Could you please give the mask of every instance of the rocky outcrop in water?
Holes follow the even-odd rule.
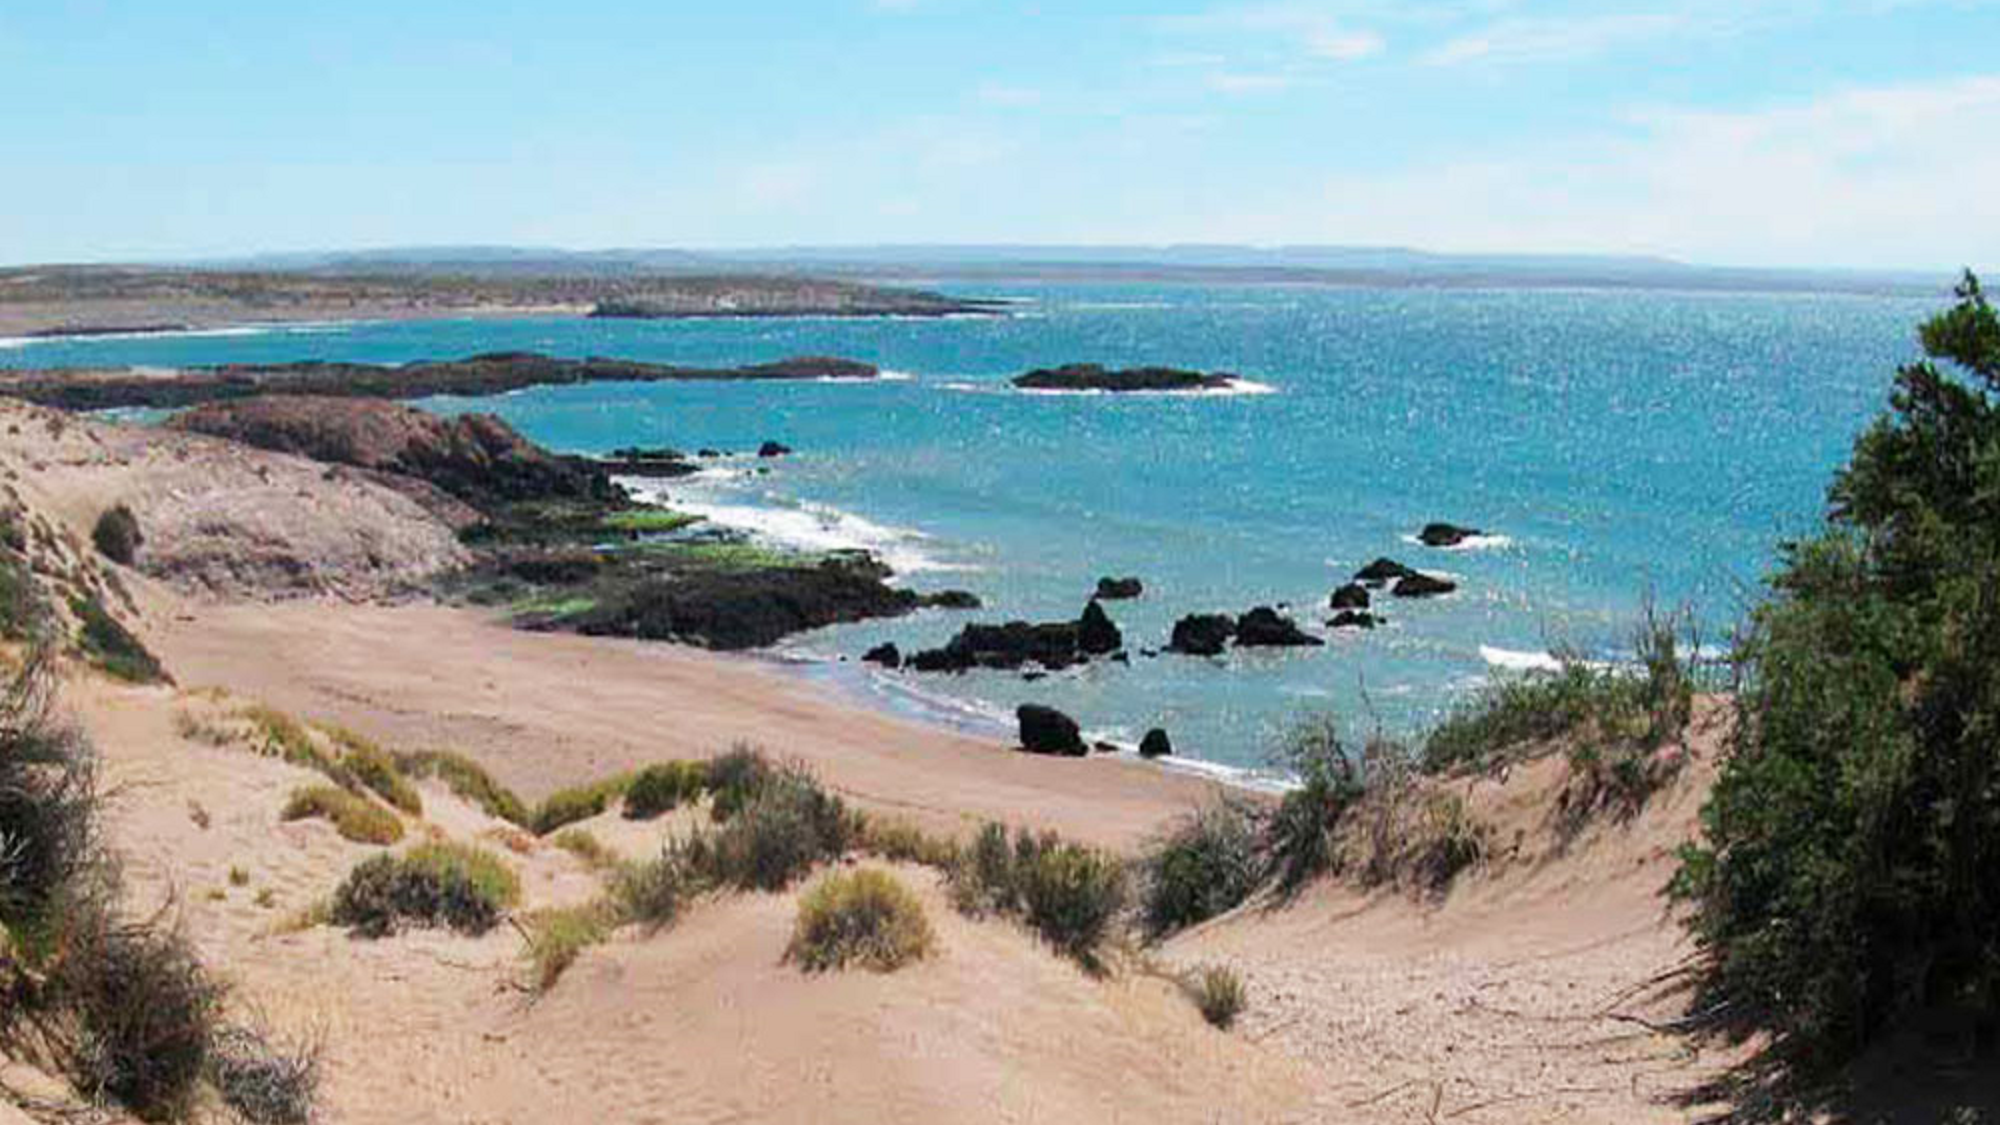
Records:
[[[1029,753],[1080,757],[1088,754],[1088,748],[1083,740],[1077,722],[1054,708],[1033,704],[1025,704],[1016,709],[1021,748]]]
[[[693,463],[680,451],[668,448],[652,449],[629,447],[614,450],[605,456],[594,459],[593,463],[607,473],[616,476],[665,479],[673,479],[691,475],[699,471],[699,466]]]
[[[822,565],[694,572],[644,581],[618,591],[599,604],[567,620],[567,625],[584,634],[674,641],[719,650],[739,650],[766,647],[792,634],[833,624],[905,615],[923,604],[918,594],[886,585],[877,573],[831,561]]]
[[[1295,621],[1280,614],[1273,608],[1260,606],[1250,610],[1238,620],[1235,643],[1239,647],[1308,647],[1324,645],[1324,641],[1301,630]]]
[[[1146,732],[1137,749],[1141,757],[1149,760],[1172,755],[1173,751],[1169,736],[1164,729],[1155,728]]]
[[[1168,651],[1189,655],[1206,656],[1221,655],[1228,641],[1236,635],[1237,625],[1234,618],[1225,614],[1194,614],[1182,618],[1173,626]]]
[[[1098,578],[1094,597],[1100,600],[1128,600],[1142,597],[1144,590],[1141,579],[1134,577],[1107,577]]]
[[[1368,630],[1374,628],[1384,620],[1373,613],[1365,611],[1347,610],[1336,614],[1328,623],[1330,627],[1337,629],[1355,629]]]
[[[1371,597],[1368,588],[1356,582],[1344,585],[1336,589],[1330,597],[1330,608],[1336,610],[1367,609],[1371,603]]]
[[[884,643],[868,650],[860,657],[863,662],[876,664],[893,670],[902,667],[902,657],[898,646],[893,643]]]
[[[1354,574],[1354,581],[1369,586],[1380,587],[1392,581],[1417,574],[1414,569],[1388,558],[1377,558]]]
[[[1434,597],[1452,593],[1458,588],[1455,582],[1420,573],[1414,573],[1397,580],[1392,590],[1393,595],[1399,598],[1421,598]]]
[[[1032,370],[1011,380],[1016,388],[1035,390],[1131,392],[1187,391],[1228,389],[1235,384],[1233,375],[1160,367],[1142,367],[1118,370],[1108,369],[1096,364],[1072,364],[1056,368]]]
[[[1419,533],[1418,538],[1424,545],[1436,548],[1452,547],[1459,545],[1468,539],[1483,534],[1479,529],[1463,527],[1443,522],[1433,522],[1425,525]]]
[[[1015,669],[1034,663],[1047,670],[1057,670],[1123,649],[1122,634],[1101,607],[1092,601],[1077,621],[1038,623],[1015,621],[1000,625],[968,624],[942,648],[917,652],[908,658],[907,667],[920,672],[965,672],[976,668]]]
[[[774,440],[766,440],[760,446],[756,455],[761,458],[774,458],[790,455],[793,451],[790,447]]]
[[[1097,601],[1092,601],[1086,605],[1077,626],[1077,643],[1079,651],[1092,656],[1110,654],[1123,648],[1122,633]]]

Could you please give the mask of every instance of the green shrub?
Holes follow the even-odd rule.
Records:
[[[1094,965],[1098,949],[1126,900],[1126,883],[1123,865],[1112,855],[1074,843],[1044,841],[1025,864],[1017,867],[1016,876],[1026,920],[1046,941],[1088,966]]]
[[[970,847],[964,850],[948,874],[948,889],[954,907],[962,913],[976,917],[992,913],[1009,913],[1018,909],[1018,892],[1014,878],[1014,849],[1010,846],[1006,826],[993,822],[986,822],[975,836]]]
[[[68,889],[86,876],[101,860],[96,818],[102,799],[96,783],[97,756],[80,732],[56,719],[53,703],[58,678],[51,654],[38,648],[0,694],[0,929],[35,930]]]
[[[603,814],[614,800],[621,797],[630,783],[631,775],[623,774],[588,785],[564,789],[550,795],[533,813],[528,826],[537,836],[545,836],[569,825]]]
[[[86,659],[111,676],[133,683],[145,684],[169,681],[164,668],[138,638],[114,618],[95,595],[71,599],[71,607],[79,622],[79,647]]]
[[[25,559],[4,548],[0,548],[0,639],[15,641],[29,640],[46,619],[45,610],[33,572]]]
[[[839,798],[828,793],[804,766],[794,765],[776,769],[725,824],[711,834],[696,836],[706,860],[704,874],[716,883],[744,890],[780,891],[804,875],[815,863],[839,857],[856,837],[855,819]]]
[[[447,843],[428,843],[412,848],[401,856],[384,854],[370,858],[355,867],[336,892],[328,918],[364,937],[384,937],[404,925],[445,926],[477,936],[496,925],[502,912],[519,900],[519,879],[498,856],[470,846]]]
[[[550,841],[557,847],[569,853],[593,869],[607,868],[616,864],[618,857],[595,836],[585,829],[573,827],[559,831]]]
[[[682,803],[698,799],[705,788],[705,770],[703,762],[666,762],[646,767],[633,776],[625,792],[623,813],[627,819],[646,820],[655,818],[678,807]]]
[[[354,842],[378,845],[391,845],[403,839],[404,825],[394,813],[375,804],[366,798],[331,785],[313,785],[294,790],[281,813],[282,820],[290,821],[318,817],[330,821],[342,837]]]
[[[321,1073],[321,1043],[314,1037],[295,1042],[279,1041],[260,1029],[242,1026],[221,1028],[210,1046],[207,1071],[209,1081],[223,1101],[237,1116],[253,1125],[306,1125],[312,1119]]]
[[[1201,971],[1190,989],[1195,1003],[1206,1021],[1217,1028],[1226,1030],[1234,1024],[1247,1002],[1247,991],[1241,978],[1235,971],[1225,967],[1210,967]]]
[[[786,958],[808,972],[839,970],[853,963],[878,972],[890,972],[930,954],[935,939],[917,896],[886,872],[864,869],[830,875],[802,896]]]
[[[136,517],[129,507],[121,503],[103,511],[93,526],[92,538],[97,550],[107,558],[119,564],[129,566],[133,564],[139,547],[143,545],[144,539]]]
[[[685,845],[669,843],[660,854],[649,860],[619,865],[611,881],[610,894],[622,917],[655,931],[676,921],[689,896],[704,888],[698,866],[702,861],[689,856]]]
[[[479,765],[463,754],[451,751],[418,751],[394,755],[396,764],[406,777],[413,779],[437,777],[456,795],[475,804],[489,815],[524,828],[531,824],[532,816],[526,805],[513,791],[501,785]]]
[[[913,863],[948,871],[958,863],[960,852],[957,843],[951,839],[932,835],[912,823],[870,815],[862,819],[857,847],[861,850],[891,861]]]
[[[722,821],[731,818],[780,772],[762,752],[740,744],[730,751],[711,759],[705,771],[705,782],[713,797],[712,813],[715,820]]]
[[[1261,880],[1258,822],[1250,807],[1241,801],[1227,799],[1195,810],[1172,828],[1167,835],[1149,850],[1142,864],[1144,876],[1143,907],[1145,926],[1157,938],[1232,910],[1251,896]]]
[[[1832,488],[1830,524],[1817,538],[1786,546],[1768,600],[1756,609],[1737,653],[1741,675],[1733,740],[1704,814],[1705,841],[1686,849],[1674,890],[1693,905],[1692,929],[1708,956],[1703,1007],[1772,1033],[1784,1056],[1814,1065],[1838,1063],[1921,1011],[1954,1011],[1990,1028],[2000,1009],[2000,646],[2000,319],[1969,274],[1954,308],[1924,324],[1921,335],[1929,359],[1901,369],[1888,413],[1863,434]]]
[[[343,789],[357,793],[363,788],[357,778],[316,742],[308,728],[289,714],[266,705],[259,704],[244,708],[240,714],[252,727],[252,738],[257,752],[266,757],[276,757],[290,764],[316,770]]]
[[[1341,738],[1331,717],[1307,715],[1292,728],[1281,747],[1280,758],[1300,778],[1298,787],[1287,792],[1265,826],[1265,878],[1275,880],[1280,893],[1294,895],[1312,880],[1337,870],[1339,858],[1337,835],[1344,816],[1365,793],[1365,776]]]
[[[66,1070],[79,1091],[96,1100],[114,1099],[144,1120],[179,1120],[189,1115],[206,1067],[225,990],[203,970],[190,944],[179,931],[115,921],[94,910],[68,924],[50,985],[52,1000],[67,1017],[57,1042]]]

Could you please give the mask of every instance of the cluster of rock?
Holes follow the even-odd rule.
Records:
[[[1020,747],[1024,752],[1047,755],[1079,757],[1087,755],[1092,747],[1083,738],[1078,724],[1071,717],[1056,709],[1038,704],[1024,704],[1017,708],[1016,715]],[[1155,728],[1146,733],[1139,745],[1139,756],[1149,759],[1169,756],[1173,753],[1170,739],[1165,729]],[[1109,743],[1098,743],[1096,748],[1109,752],[1118,749]]]
[[[917,652],[900,664],[916,671],[961,673],[976,668],[1016,670],[1033,663],[1046,671],[1056,671],[1099,657],[1124,658],[1122,633],[1096,601],[1091,601],[1076,621],[1036,623],[1016,621],[998,625],[969,623],[943,647]],[[891,653],[878,648],[863,658],[894,667],[888,660]]]
[[[1238,648],[1271,647],[1310,647],[1323,645],[1324,641],[1303,631],[1294,620],[1267,606],[1258,606],[1238,617],[1222,613],[1193,614],[1181,618],[1173,627],[1167,651],[1186,655],[1217,656],[1232,642]]]

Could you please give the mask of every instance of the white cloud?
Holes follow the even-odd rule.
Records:
[[[1525,152],[1483,155],[1388,174],[1339,176],[1325,181],[1308,207],[1284,205],[1234,219],[1236,229],[1203,235],[1267,240],[1313,238],[1344,242],[1398,242],[1461,250],[1657,252],[1694,260],[1745,264],[1880,267],[2000,264],[2000,195],[1989,187],[2000,178],[2000,151],[1989,140],[2000,133],[2000,74],[1936,82],[1849,90],[1804,103],[1744,112],[1660,110],[1634,115],[1621,135],[1546,144]]]
[[[1636,13],[1565,18],[1508,18],[1471,33],[1455,37],[1425,55],[1425,61],[1439,65],[1454,65],[1472,62],[1518,63],[1552,61],[1598,54],[1619,45],[1687,33],[1699,26],[1709,26],[1707,21],[1698,21],[1683,13]]]
[[[1279,2],[1222,7],[1195,14],[1165,17],[1157,25],[1168,33],[1197,36],[1211,41],[1218,37],[1249,38],[1281,38],[1289,43],[1293,51],[1315,58],[1352,62],[1384,52],[1387,41],[1376,32],[1351,26],[1346,18],[1326,5],[1298,2]]]

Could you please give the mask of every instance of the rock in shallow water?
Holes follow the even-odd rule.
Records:
[[[1237,625],[1234,618],[1225,614],[1194,614],[1181,618],[1173,628],[1168,651],[1190,655],[1207,656],[1221,655],[1228,640],[1236,635]]]
[[[1354,581],[1378,588],[1388,582],[1416,574],[1415,570],[1389,558],[1378,558],[1354,574]]]
[[[1358,582],[1344,585],[1334,591],[1330,599],[1330,608],[1336,610],[1367,609],[1371,603],[1371,598],[1367,588]]]
[[[1479,529],[1464,527],[1442,522],[1433,522],[1425,525],[1418,537],[1423,544],[1432,547],[1450,547],[1459,545],[1465,540],[1482,534]]]
[[[1328,623],[1330,627],[1338,629],[1373,629],[1384,620],[1371,612],[1349,610],[1338,613]]]
[[[1102,655],[1118,651],[1123,647],[1122,634],[1103,609],[1097,602],[1093,601],[1086,605],[1077,627],[1077,643],[1080,651],[1090,655]]]
[[[893,643],[884,643],[868,650],[861,659],[865,662],[878,664],[890,669],[901,668],[902,658],[898,646]]]
[[[1025,704],[1016,709],[1021,748],[1030,753],[1069,756],[1084,756],[1088,751],[1076,722],[1068,716],[1052,708],[1034,704]]]
[[[1458,588],[1455,582],[1423,574],[1414,573],[1398,579],[1392,591],[1393,595],[1399,598],[1421,598],[1438,596],[1454,592]]]
[[[1160,728],[1153,728],[1146,733],[1139,744],[1139,753],[1142,758],[1151,759],[1172,755],[1173,751],[1170,739],[1166,731]]]
[[[1143,593],[1143,582],[1137,577],[1107,577],[1099,578],[1096,588],[1095,597],[1102,600],[1126,600],[1140,597]]]
[[[1284,617],[1270,607],[1260,606],[1249,611],[1238,621],[1236,641],[1237,647],[1306,647],[1323,645],[1324,641],[1302,631],[1292,619]]]

